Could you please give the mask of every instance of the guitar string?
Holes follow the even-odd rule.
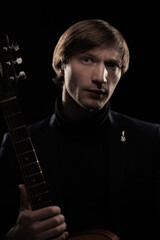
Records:
[[[21,118],[19,119],[21,124],[22,125],[24,125],[24,120],[22,116],[21,111],[19,111],[19,107],[17,102],[16,99],[13,103],[13,107],[12,104],[12,102],[10,102],[8,110],[9,114],[15,113],[16,111],[12,109],[16,108],[16,110],[18,109],[17,113],[20,114]],[[15,144],[15,148],[18,154],[19,159],[20,159],[22,165],[22,162],[23,158],[21,154],[27,150],[23,148],[24,146],[20,144]],[[23,168],[22,174],[23,173],[24,173],[24,177],[28,177],[28,173],[30,177],[33,173],[32,170],[31,165],[28,166]],[[19,122],[17,121],[17,122],[14,126],[14,124],[9,115],[8,122],[10,125],[11,129],[12,129],[17,126],[17,123],[19,127]],[[16,143],[17,137],[19,140],[19,136],[21,139],[21,136],[15,135],[19,133],[18,132],[13,130],[12,132],[13,138],[14,139]],[[25,178],[26,184],[30,185],[30,178]],[[32,198],[32,205],[37,205],[35,201],[33,201],[37,199]],[[33,188],[32,191],[32,195],[36,193],[34,193],[35,188]],[[15,120],[19,120],[16,117]],[[28,138],[28,135],[27,136]],[[30,190],[31,192],[31,189]]]
[[[3,103],[2,105],[5,115],[6,120],[8,127],[11,132],[11,136],[13,143],[16,142],[18,137],[22,137],[20,136],[16,136],[17,132],[13,130],[16,124],[18,124],[18,121],[15,125],[11,119],[11,114],[16,112],[20,112],[21,114],[21,111],[19,111],[19,107],[17,103],[17,98],[15,98],[14,102],[11,102],[11,101]],[[24,149],[20,148],[20,145],[18,144],[14,144],[15,151],[19,161],[21,167],[22,161],[21,153],[22,153]],[[30,183],[28,180],[30,179],[25,177],[28,176],[28,171],[27,173],[26,168],[24,168],[22,172],[23,177],[26,184],[27,185],[31,184]],[[32,204],[35,209],[36,206],[36,199],[32,198]],[[29,197],[31,198],[30,191],[29,193]],[[29,168],[28,169],[29,171]]]
[[[16,131],[12,130],[14,129],[16,124],[15,125],[11,119],[11,115],[14,111],[15,113],[15,109],[13,112],[13,106],[9,106],[12,104],[10,104],[11,102],[9,101],[4,103],[4,108],[7,124],[9,129],[11,133],[11,137],[13,142],[14,143],[17,141]],[[20,146],[13,144],[15,145],[14,146],[16,153],[17,156],[19,161],[20,161],[20,167],[22,163],[21,162],[20,154],[22,150],[21,151]],[[23,176],[25,179],[25,170],[24,168]],[[27,172],[26,173],[27,175]]]

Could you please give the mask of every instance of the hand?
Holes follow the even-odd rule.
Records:
[[[7,236],[7,240],[45,240],[49,239],[60,240],[65,240],[68,236],[68,232],[66,232],[66,225],[65,218],[61,213],[61,209],[57,206],[51,206],[36,210],[32,211],[30,202],[24,185],[19,185],[19,187],[21,194],[21,202],[19,214],[17,221],[14,227],[8,232]]]

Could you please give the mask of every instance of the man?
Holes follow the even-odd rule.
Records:
[[[102,229],[113,232],[112,239],[116,239],[117,235],[121,240],[144,239],[148,237],[157,237],[159,221],[159,162],[160,128],[159,124],[153,124],[134,119],[111,110],[109,101],[116,87],[124,73],[129,69],[129,51],[126,41],[120,32],[107,22],[97,19],[91,19],[78,22],[69,28],[60,38],[55,48],[53,56],[53,65],[56,75],[54,81],[63,89],[55,104],[55,113],[49,117],[28,127],[29,132],[39,160],[53,203],[46,207],[32,209],[32,199],[27,194],[19,169],[17,160],[12,149],[9,136],[5,134],[0,153],[1,168],[5,175],[1,181],[1,210],[3,222],[1,226],[1,233],[9,240],[53,239],[60,240],[68,238],[69,234],[76,233],[90,229]],[[18,185],[21,193],[21,203],[19,203],[19,196]]]

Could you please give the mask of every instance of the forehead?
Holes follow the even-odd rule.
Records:
[[[105,60],[112,59],[114,60],[121,61],[121,56],[117,48],[115,47],[114,47],[108,46],[110,47],[100,48],[94,48],[90,50],[79,53],[78,55],[85,55],[89,56],[94,57],[100,60]]]

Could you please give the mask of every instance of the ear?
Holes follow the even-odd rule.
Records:
[[[60,76],[64,76],[64,70],[60,68],[58,71]]]

